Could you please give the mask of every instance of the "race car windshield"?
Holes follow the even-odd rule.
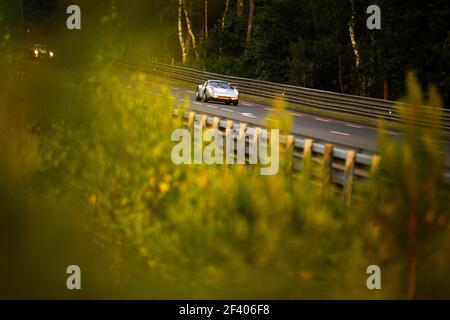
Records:
[[[214,88],[225,89],[233,89],[231,85],[229,83],[223,82],[210,82],[209,85]]]

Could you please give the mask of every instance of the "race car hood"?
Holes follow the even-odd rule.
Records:
[[[230,89],[217,88],[213,88],[215,94],[225,96],[235,96],[235,94],[234,90]]]

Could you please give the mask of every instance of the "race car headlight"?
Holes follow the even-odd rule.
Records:
[[[234,94],[237,96],[235,97],[239,96],[239,93],[237,89],[234,89]]]
[[[211,96],[215,98],[218,96],[216,95],[213,88],[209,87],[208,90]]]
[[[34,54],[37,56],[39,54],[38,50],[34,50]]]
[[[49,55],[51,58],[55,56],[54,55],[53,51],[51,51],[50,50]]]

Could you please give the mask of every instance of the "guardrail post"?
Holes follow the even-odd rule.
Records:
[[[309,182],[311,178],[312,162],[312,152],[313,140],[311,139],[305,139],[304,143],[303,160],[303,171],[302,175],[303,175],[304,182]]]
[[[246,162],[246,136],[247,124],[245,123],[240,123],[239,126],[239,132],[236,141],[237,142],[236,155],[237,164],[245,164]],[[234,151],[233,149],[233,153],[234,155]]]
[[[207,116],[201,113],[200,118],[200,120],[196,128],[195,124],[195,115],[194,118],[194,123],[193,128],[194,132],[193,137],[194,135],[194,164],[202,164],[203,160],[203,133],[206,128],[207,118]]]
[[[370,168],[369,185],[370,203],[376,199],[379,193],[380,189],[380,187],[382,188],[378,182],[376,177],[378,172],[380,163],[382,158],[378,155],[373,155],[372,160]]]
[[[351,150],[348,150],[345,164],[344,189],[344,201],[347,205],[351,205],[352,192],[353,178],[355,162],[356,155],[355,151]]]
[[[323,158],[322,171],[322,196],[326,196],[325,195],[328,191],[332,183],[332,163],[334,147],[332,144],[326,144],[325,146]]]
[[[227,120],[226,123],[226,129],[230,129],[229,130],[233,129],[233,121],[231,120]]]
[[[242,138],[245,134],[245,132],[247,128],[247,124],[245,123],[240,123],[239,134],[240,138],[242,135]]]
[[[230,165],[235,163],[234,160],[234,145],[235,147],[233,132],[232,133],[233,125],[233,121],[231,120],[227,120],[226,123],[225,130],[225,134],[226,154],[226,161],[225,163]]]
[[[200,118],[200,127],[203,132],[207,127],[207,115],[203,114],[202,114]]]
[[[213,120],[212,125],[212,129],[217,129],[215,130],[219,129],[220,122],[220,118],[218,117],[214,117]]]
[[[190,112],[189,112],[187,124],[187,128],[191,131],[193,132],[194,130],[194,126],[196,113],[192,111]]]
[[[381,162],[381,157],[379,155],[376,155],[372,156],[372,159],[370,171],[371,177],[373,177],[377,172],[379,168],[380,160]]]
[[[177,109],[174,109],[174,111],[177,110],[178,113],[175,119],[174,120],[173,125],[176,126],[180,125],[182,128],[184,124],[184,116],[185,112],[184,108],[180,107]]]
[[[253,137],[249,140],[249,149],[248,147],[249,153],[249,164],[251,164],[253,170],[254,165],[258,165],[258,144],[259,138],[261,134],[261,128],[259,127],[255,127],[254,129],[254,133]]]
[[[293,156],[294,149],[295,139],[293,135],[289,135],[286,137],[285,154],[285,159],[284,163],[285,167],[285,173],[290,175],[291,173],[292,175],[293,165],[293,160],[294,154]]]

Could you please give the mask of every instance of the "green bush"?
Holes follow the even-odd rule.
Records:
[[[175,166],[170,159],[172,130],[179,125],[171,119],[175,101],[166,87],[162,87],[159,95],[149,92],[145,74],[136,74],[126,79],[133,84],[131,90],[124,85],[123,77],[100,59],[83,78],[81,85],[73,86],[58,78],[58,70],[41,66],[36,71],[48,74],[40,81],[22,81],[19,86],[10,85],[1,95],[2,145],[7,147],[1,155],[1,197],[5,207],[1,211],[1,261],[7,261],[3,275],[13,273],[18,283],[0,281],[2,297],[216,298],[403,298],[408,296],[408,271],[411,249],[407,228],[411,215],[418,215],[421,220],[415,238],[418,244],[417,292],[416,297],[448,297],[448,260],[445,250],[448,246],[448,186],[442,183],[443,158],[437,154],[439,137],[437,130],[406,127],[405,139],[400,142],[381,140],[382,161],[372,184],[372,193],[366,204],[350,207],[344,205],[340,196],[323,198],[320,188],[281,174],[264,178],[240,166]],[[72,294],[65,289],[65,265],[80,264],[86,277],[81,293]],[[369,291],[366,287],[366,267],[379,263],[383,273],[383,291]],[[277,107],[278,117],[287,117],[281,107]]]

